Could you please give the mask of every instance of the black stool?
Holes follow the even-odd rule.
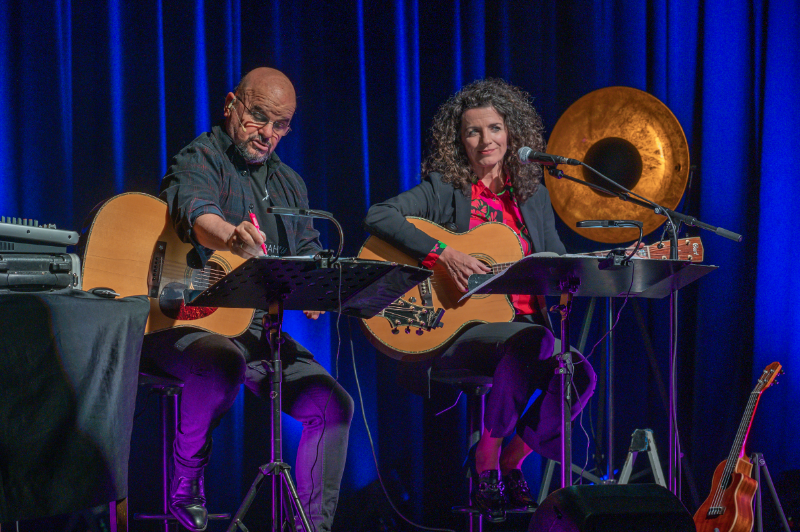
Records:
[[[467,396],[467,450],[471,449],[479,440],[484,430],[484,416],[486,396],[492,388],[492,378],[477,374],[471,371],[463,369],[431,369],[430,380],[453,386]],[[467,514],[469,526],[468,532],[481,532],[483,528],[483,517],[481,513],[472,508],[472,502],[468,499],[467,505],[453,507],[453,512]],[[471,473],[468,476],[468,483],[469,493],[473,492],[473,483],[478,479],[473,479]]]
[[[184,382],[160,370],[146,359],[142,358],[138,382],[140,386],[148,386],[160,396],[162,428],[162,506],[163,512],[159,514],[151,514],[137,513],[133,515],[134,520],[148,520],[163,521],[163,532],[169,532],[177,530],[178,524],[169,507],[170,490],[172,477],[171,470],[174,440],[179,426],[180,398]],[[230,514],[208,514],[208,520],[214,520],[230,519]]]

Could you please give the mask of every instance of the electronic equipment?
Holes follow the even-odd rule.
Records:
[[[77,245],[79,237],[78,232],[55,229],[55,225],[40,226],[37,220],[2,216],[0,220],[0,252],[31,253],[67,253],[67,247]]]
[[[81,288],[80,261],[78,255],[65,253],[55,254],[33,253],[0,253],[0,293],[5,293],[19,291],[31,292]]]
[[[77,254],[67,252],[67,247],[77,245],[79,237],[77,232],[56,229],[55,225],[40,226],[37,220],[20,218],[0,217],[0,293],[46,291],[68,289],[80,289],[82,285],[80,260]]]

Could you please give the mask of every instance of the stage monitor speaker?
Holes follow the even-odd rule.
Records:
[[[544,500],[533,516],[527,532],[697,532],[692,517],[678,498],[665,488],[656,484],[633,484],[629,485],[604,485],[574,486],[557,490]]]

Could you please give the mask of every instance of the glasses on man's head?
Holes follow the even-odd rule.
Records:
[[[271,123],[273,132],[277,135],[282,137],[289,133],[291,129],[289,125],[290,121],[285,119],[273,120],[272,121],[261,112],[250,109],[241,98],[235,95],[235,99],[240,102],[252,119],[247,122],[257,129],[261,129]]]

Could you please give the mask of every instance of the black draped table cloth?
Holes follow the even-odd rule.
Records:
[[[0,522],[43,517],[76,511],[127,497],[128,464],[140,353],[149,304],[146,296],[106,299],[79,290],[56,293],[30,293],[0,294]]]

